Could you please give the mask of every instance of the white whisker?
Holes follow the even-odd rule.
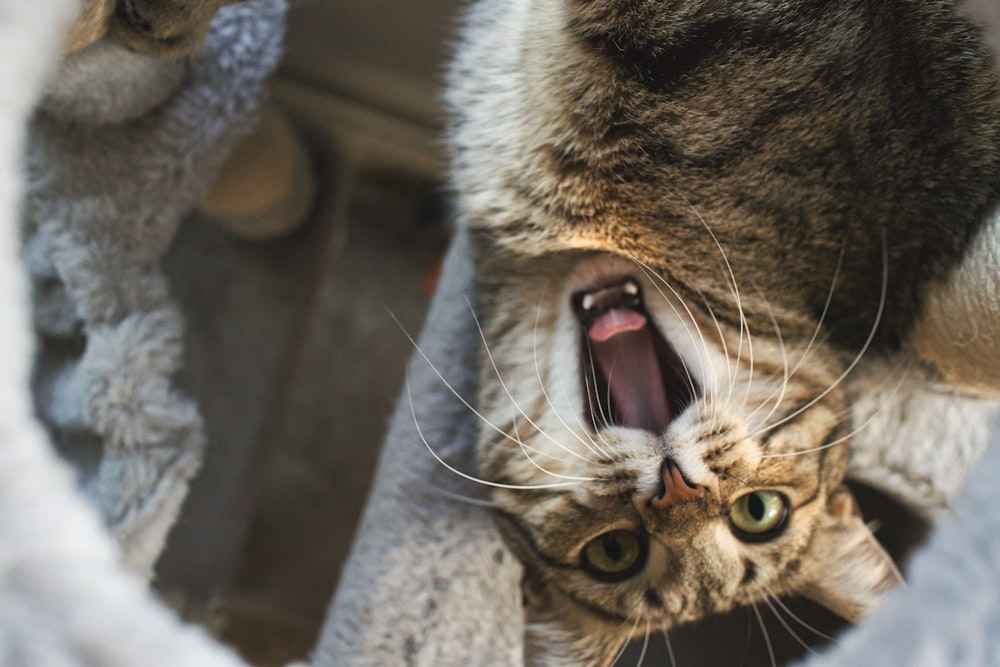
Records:
[[[560,424],[589,451],[600,456],[609,456],[592,438],[589,442],[579,435],[576,430],[566,423],[550,398],[538,362],[538,330],[545,289],[544,287],[536,312],[532,343],[532,353],[535,372],[539,387],[545,400],[551,411]],[[582,430],[587,431],[582,426],[577,415],[577,421]]]
[[[624,641],[618,651],[613,660],[608,667],[614,667],[626,652],[631,638],[635,633],[641,619],[641,615],[637,613],[635,617],[635,621],[632,625],[631,629],[627,636],[629,638]]]
[[[814,655],[819,654],[816,650],[801,638],[787,622],[772,603],[770,599],[765,598],[764,601],[778,621],[797,643],[810,653]]]
[[[748,422],[774,398],[774,403],[770,411],[761,421],[765,424],[780,407],[787,391],[790,377],[787,351],[780,327],[770,302],[758,288],[758,293],[768,309],[775,331],[776,337],[781,351],[783,366],[782,381],[779,389],[774,392],[768,397],[745,418]]]
[[[427,490],[432,494],[442,496],[455,501],[465,504],[480,507],[487,509],[492,509],[496,506],[493,502],[485,499],[475,498],[459,494],[437,487],[433,487]]]
[[[663,634],[671,667],[677,667],[677,664],[671,640],[667,631],[664,631]]]
[[[634,262],[653,285],[663,300],[671,309],[680,321],[693,345],[698,349],[700,342],[699,358],[703,371],[703,375],[708,375],[704,371],[710,368],[708,347],[704,336],[701,331],[696,319],[685,301],[673,286],[639,258],[630,256],[629,259]],[[698,391],[695,383],[686,364],[682,364],[686,375],[687,382],[693,396],[697,395]],[[687,316],[686,320],[680,313],[672,300],[664,293],[659,284],[663,285],[671,293],[684,309]],[[687,321],[690,321],[698,335],[696,340]]]
[[[524,485],[516,485],[499,483],[481,479],[459,470],[442,459],[433,449],[422,432],[413,402],[409,374],[407,374],[405,382],[411,413],[418,435],[430,454],[434,457],[436,461],[448,470],[458,476],[472,482],[490,487],[515,490],[522,490],[562,488],[575,485],[582,481],[594,481],[593,478],[581,478],[577,481],[570,481],[546,484]]]
[[[744,335],[746,336],[748,352],[749,377],[747,383],[747,394],[753,378],[754,359],[753,354],[752,339],[741,296],[732,266],[719,240],[705,219],[693,206],[689,204],[691,210],[709,233],[725,264],[731,283],[731,291],[734,296],[740,320],[740,332],[739,341],[735,363],[738,368],[742,358],[743,341]],[[727,399],[728,403],[731,399],[731,395]]]
[[[770,591],[765,589],[772,601],[776,604],[793,620],[803,628],[811,632],[819,637],[828,641],[834,641],[834,638],[824,633],[803,620],[798,616],[777,597]]]
[[[643,641],[640,654],[636,662],[637,667],[642,667],[649,645],[651,631],[649,618],[646,621],[646,627]]]
[[[485,425],[503,437],[519,445],[524,444],[519,442],[506,431],[496,425],[482,414],[465,399],[442,374],[431,360],[392,312],[388,311],[394,321],[395,321],[420,357],[424,360],[432,371],[453,396]]]
[[[789,379],[794,376],[811,352],[814,345],[822,328],[829,311],[839,277],[845,253],[844,247],[842,247],[828,294],[824,306],[812,335],[805,348],[800,355],[795,365],[789,373]]]
[[[825,390],[802,406],[771,425],[767,426],[752,435],[756,436],[780,425],[786,423],[814,405],[825,397],[844,381],[847,376],[853,371],[873,342],[885,308],[887,297],[888,271],[888,254],[885,237],[883,233],[883,266],[882,285],[879,303],[876,315],[866,340],[861,349],[841,375],[829,386]]]
[[[509,389],[500,372],[490,349],[483,330],[470,301],[466,298],[469,308],[483,344],[485,352],[496,375],[498,381],[504,392],[510,400],[511,404],[524,419],[540,434],[561,450],[583,461],[589,461],[586,457],[570,449],[549,435],[533,421],[520,406]],[[537,467],[544,472],[558,478],[562,478],[563,476],[543,469],[528,456],[529,460]],[[515,439],[524,451],[525,446],[522,440],[515,435]],[[580,478],[567,477],[572,480]],[[517,419],[514,423],[516,428]]]
[[[768,632],[762,616],[757,605],[754,602],[751,607],[761,629],[762,630],[772,667],[777,667],[773,646]]]
[[[847,441],[866,428],[875,420],[878,415],[873,413],[861,426],[847,434],[830,442],[811,448],[789,452],[766,454],[761,455],[761,459],[786,458],[810,454],[831,448]]]

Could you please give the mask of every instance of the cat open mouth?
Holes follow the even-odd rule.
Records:
[[[586,405],[584,410],[595,430],[612,426],[638,428],[657,433],[663,432],[672,421],[693,399],[698,390],[676,352],[659,331],[646,310],[641,288],[635,280],[627,278],[616,284],[575,293],[572,298],[573,309],[582,326],[581,367]]]

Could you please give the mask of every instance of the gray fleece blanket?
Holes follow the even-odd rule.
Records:
[[[148,576],[198,463],[203,440],[197,407],[171,385],[179,359],[181,323],[157,264],[183,214],[195,205],[231,146],[250,128],[265,77],[277,61],[283,32],[284,2],[259,0],[232,7],[221,14],[201,54],[189,60],[151,61],[100,42],[58,63],[66,28],[80,6],[74,0],[1,0],[0,5],[0,84],[5,92],[0,114],[0,307],[4,353],[0,360],[0,664],[6,667],[178,665],[237,665],[240,661],[197,630],[184,627],[148,595],[143,579]],[[29,391],[33,347],[40,355],[34,402]],[[53,444],[78,465],[73,471],[56,454]]]
[[[57,68],[59,41],[77,5],[73,0],[0,0],[0,79],[7,103],[0,108],[0,333],[4,346],[0,361],[0,666],[238,665],[239,660],[195,629],[184,627],[147,594],[142,580],[155,561],[197,461],[202,439],[196,408],[168,381],[179,357],[179,324],[155,264],[182,211],[193,205],[227,148],[251,119],[261,81],[276,59],[284,3],[264,0],[247,2],[224,11],[202,55],[181,65],[133,60],[113,78],[99,47],[74,66]],[[476,490],[458,473],[472,470],[476,420],[462,401],[475,397],[477,336],[465,299],[474,275],[466,240],[460,232],[451,250],[438,295],[410,368],[361,529],[312,662],[316,665],[516,665],[521,663],[520,568],[500,541]],[[909,482],[922,490],[909,500],[939,506],[959,497],[908,569],[910,583],[868,622],[850,632],[813,665],[1000,665],[1000,444],[992,444],[961,487],[967,465],[986,444],[991,408],[925,391],[918,382],[891,399],[875,396],[858,410],[885,417],[861,444],[865,470],[905,498]],[[959,466],[941,466],[932,447],[905,450],[916,433],[924,443],[949,435],[967,455]],[[29,389],[34,325],[43,338],[42,355],[53,354],[35,379],[45,430],[39,424]],[[31,292],[21,262],[20,220],[25,220],[23,254],[34,284]],[[78,465],[75,473],[53,451],[58,444]],[[115,96],[88,95],[109,85]],[[934,410],[948,418],[916,420]],[[98,103],[82,107],[73,101],[89,97]],[[37,306],[32,320],[29,293]]]

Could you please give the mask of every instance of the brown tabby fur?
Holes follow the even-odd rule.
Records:
[[[526,569],[529,663],[607,665],[626,638],[781,594],[802,593],[852,621],[866,614],[897,579],[895,570],[861,519],[843,482],[848,457],[847,400],[840,381],[862,355],[897,351],[907,340],[928,286],[950,274],[997,203],[1000,171],[1000,88],[977,29],[950,2],[926,0],[482,0],[471,9],[450,85],[452,170],[460,220],[471,230],[479,272],[475,303],[486,351],[478,407],[485,419],[479,449],[481,477],[491,484],[499,526]],[[586,345],[572,306],[573,294],[620,283],[624,277],[640,283],[649,319],[683,361],[683,376],[697,387],[694,398],[662,431],[595,425],[588,416]],[[648,541],[646,565],[622,582],[599,581],[580,564],[585,543],[620,527],[638,532]],[[730,529],[728,514],[737,497],[760,488],[781,491],[792,503],[785,529],[768,541],[746,542]],[[670,458],[705,496],[657,509],[663,461]]]
[[[71,29],[66,49],[72,51],[82,48],[106,35],[133,51],[155,57],[177,57],[193,52],[201,45],[211,21],[221,6],[241,0],[83,0],[80,13]]]

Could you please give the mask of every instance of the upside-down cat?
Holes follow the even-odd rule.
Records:
[[[480,0],[467,15],[463,44],[450,76],[452,170],[460,220],[470,229],[477,260],[476,310],[486,351],[477,407],[485,419],[478,448],[481,478],[493,486],[492,503],[505,539],[524,564],[529,662],[547,665],[607,665],[629,637],[787,593],[808,596],[849,620],[859,620],[898,582],[898,573],[861,518],[844,481],[852,434],[844,379],[869,355],[917,348],[931,372],[949,376],[950,340],[928,323],[934,290],[956,289],[997,200],[1000,171],[1000,86],[977,28],[951,2],[924,0]]]

